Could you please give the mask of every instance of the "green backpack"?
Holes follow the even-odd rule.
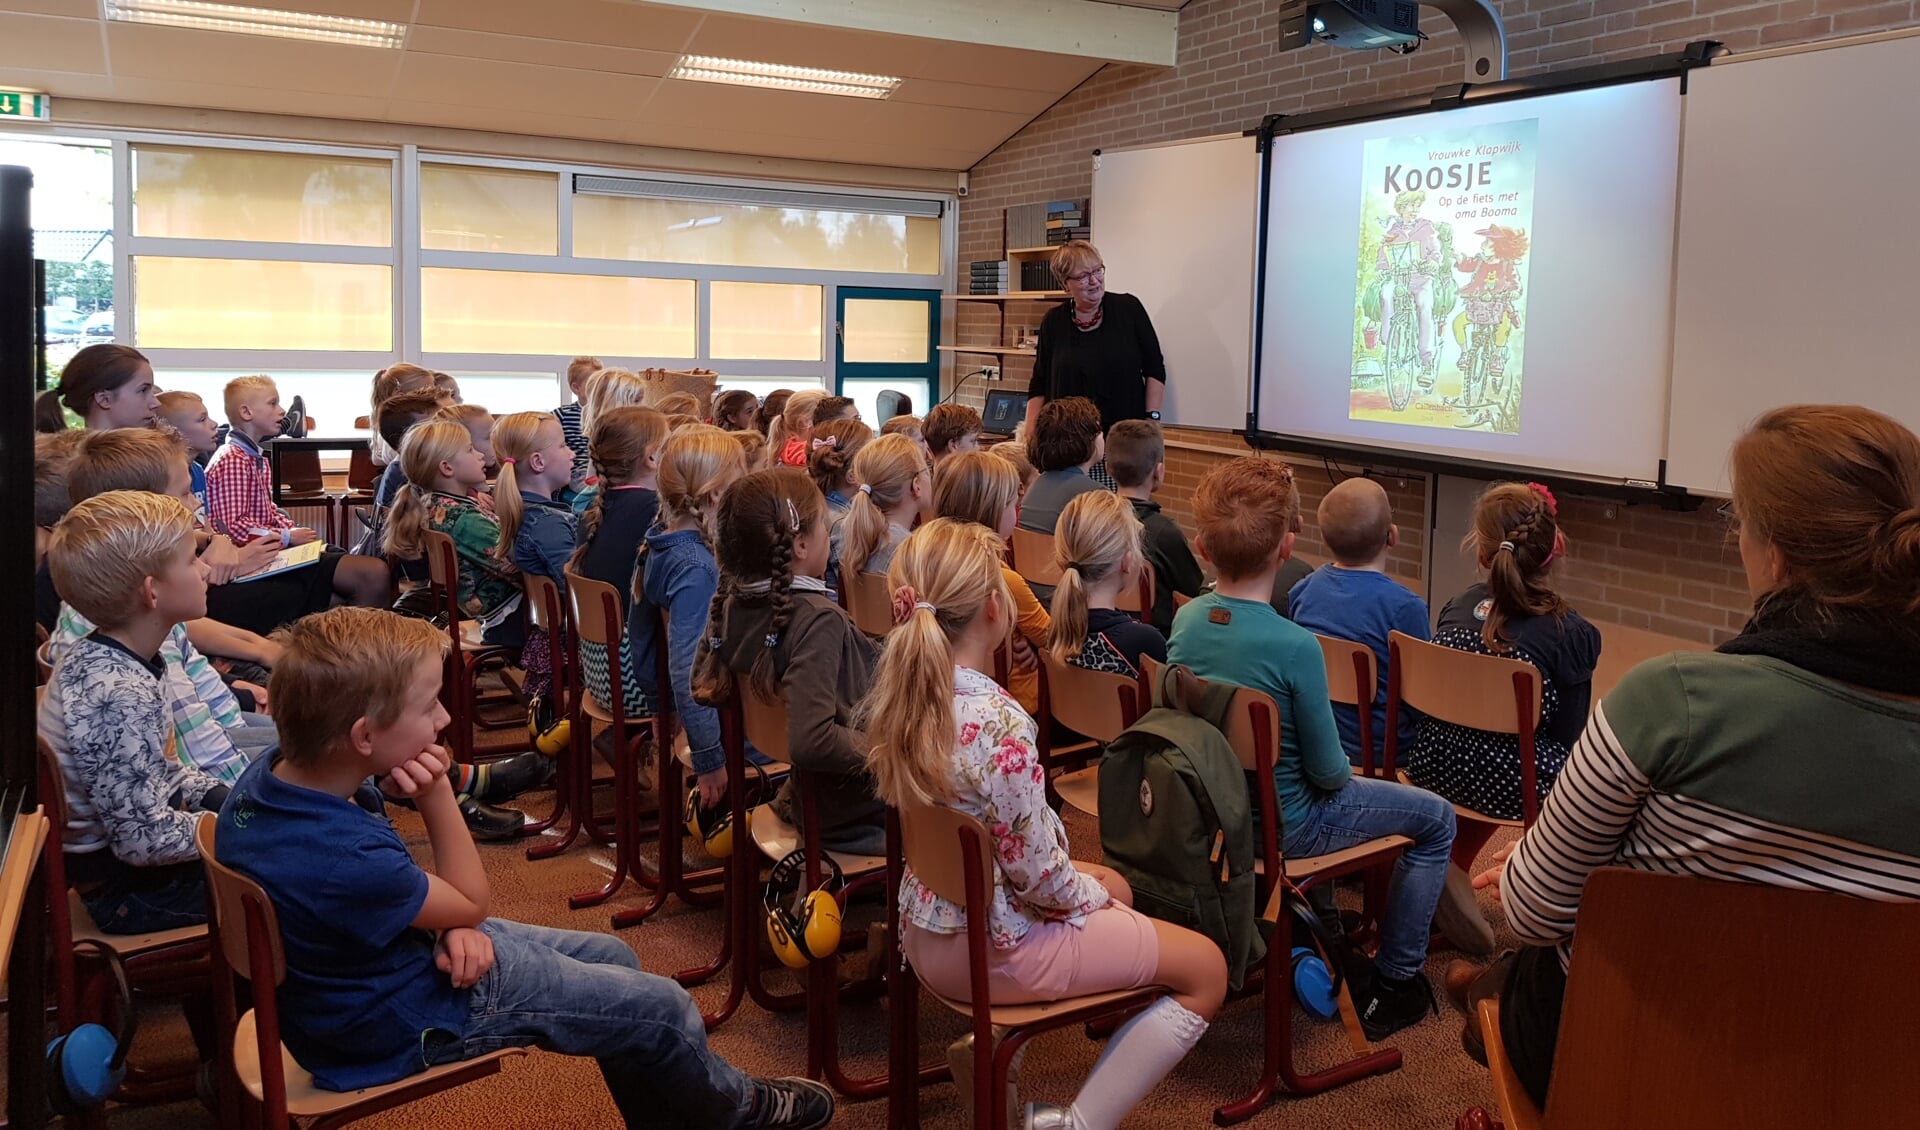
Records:
[[[1257,917],[1254,832],[1244,771],[1224,733],[1235,686],[1200,682],[1184,667],[1168,666],[1153,689],[1153,709],[1107,746],[1099,771],[1100,826],[1104,861],[1129,881],[1139,912],[1194,930],[1214,940],[1227,959],[1230,988],[1240,989],[1246,970],[1266,956],[1266,928]]]

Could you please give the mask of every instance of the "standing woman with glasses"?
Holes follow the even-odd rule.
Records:
[[[1031,436],[1041,408],[1049,400],[1078,396],[1092,400],[1100,408],[1102,433],[1121,420],[1160,419],[1167,372],[1158,338],[1143,303],[1132,295],[1106,291],[1105,266],[1097,248],[1080,239],[1060,246],[1053,254],[1050,266],[1071,300],[1048,312],[1040,324],[1026,420],[1026,434]],[[1110,491],[1115,488],[1102,460],[1088,471],[1092,478]]]

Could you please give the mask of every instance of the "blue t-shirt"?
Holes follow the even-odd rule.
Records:
[[[1251,601],[1209,592],[1189,602],[1176,614],[1168,648],[1169,662],[1187,667],[1201,678],[1265,691],[1275,699],[1281,714],[1281,747],[1274,771],[1276,791],[1287,827],[1304,820],[1313,801],[1341,788],[1351,776],[1351,767],[1339,741],[1330,706],[1323,653],[1311,632],[1284,618],[1266,601]]]
[[[1376,765],[1384,746],[1389,655],[1388,635],[1394,629],[1424,641],[1430,638],[1428,609],[1423,599],[1381,572],[1326,564],[1295,584],[1289,594],[1290,620],[1316,634],[1367,644],[1376,655],[1378,683],[1372,714],[1372,732]],[[1337,703],[1332,708],[1343,746],[1353,764],[1361,764],[1357,709]],[[1409,750],[1417,729],[1418,717],[1408,709],[1400,718],[1398,750]]]
[[[469,991],[454,989],[448,977],[435,968],[432,935],[411,925],[427,898],[428,876],[413,860],[391,825],[347,800],[282,781],[270,771],[278,757],[257,759],[237,781],[217,820],[216,858],[259,883],[273,902],[279,921],[288,976],[278,991],[284,1043],[320,1086],[341,1092],[390,1083],[423,1070],[422,1039],[430,1029],[462,1036],[469,1016]]]

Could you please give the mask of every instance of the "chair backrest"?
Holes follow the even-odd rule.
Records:
[[[876,573],[860,572],[847,577],[843,573],[843,586],[846,590],[847,608],[858,629],[869,636],[884,636],[893,628],[891,597],[886,576]]]
[[[1416,639],[1395,630],[1390,633],[1390,694],[1430,717],[1474,729],[1507,734],[1520,734],[1524,720],[1536,726],[1540,717],[1542,688],[1538,670],[1525,661],[1464,651]],[[1516,697],[1524,680],[1524,696]]]
[[[1379,685],[1377,656],[1370,647],[1362,643],[1316,634],[1324,659],[1331,703],[1356,707],[1363,773],[1372,775],[1376,754],[1372,707],[1377,697]]]
[[[572,625],[580,641],[605,646],[617,645],[624,633],[623,606],[618,590],[612,585],[586,577],[569,567],[564,571]],[[617,663],[620,657],[615,653],[608,656],[609,664]]]
[[[1062,571],[1054,561],[1054,535],[1015,527],[1010,542],[1014,570],[1030,582],[1046,585],[1058,584]]]
[[[1176,592],[1173,596],[1172,601],[1173,609],[1176,613],[1194,598],[1181,593]]]
[[[320,453],[314,449],[292,448],[282,450],[279,455],[280,484],[283,491],[310,493],[325,490]]]
[[[1143,564],[1139,570],[1137,584],[1123,587],[1116,599],[1116,609],[1145,617],[1152,609],[1156,599],[1155,572],[1150,566]]]
[[[525,606],[528,626],[553,636],[558,628],[564,624],[565,614],[561,601],[558,585],[549,577],[533,573],[522,573]]]
[[[357,492],[371,493],[375,490],[381,471],[375,466],[369,449],[365,447],[356,447],[351,450],[347,480],[347,485],[350,490]]]
[[[460,628],[458,556],[450,535],[430,529],[424,533],[425,554],[431,589],[438,598],[438,611],[445,619],[450,641],[448,657],[448,684],[454,678],[463,644]]]
[[[261,982],[277,986],[285,979],[285,963],[279,926],[273,904],[258,883],[215,860],[216,819],[202,818],[195,830],[195,839],[208,879],[210,916],[223,959],[234,973],[260,986]],[[270,969],[258,970],[253,966],[256,953],[270,961]]]
[[[362,415],[354,419],[354,428],[358,431],[365,431],[371,429],[371,417]]]
[[[1042,697],[1051,718],[1066,727],[1098,742],[1110,742],[1145,713],[1141,700],[1139,681],[1122,675],[1088,670],[1058,659],[1048,649],[1039,649]]]
[[[993,839],[978,819],[949,807],[913,805],[898,811],[904,860],[919,882],[940,897],[963,907],[968,905],[965,877],[965,850],[960,836],[962,829],[972,829],[978,837],[976,845],[981,874],[990,884],[994,873],[992,850]]]
[[[788,708],[784,700],[767,698],[758,693],[744,675],[737,675],[734,679],[740,702],[743,728],[746,739],[762,753],[772,760],[786,764],[793,763],[788,740]]]
[[[1252,688],[1237,687],[1228,716],[1227,739],[1244,768],[1250,772],[1271,772],[1273,762],[1280,752],[1281,714],[1278,705],[1270,695]],[[1142,657],[1142,677],[1149,689],[1158,685],[1167,666],[1148,657]],[[1265,753],[1265,765],[1260,756]],[[1207,680],[1196,680],[1204,685]]]
[[[1664,1125],[1700,1130],[1780,1130],[1815,1126],[1910,1126],[1920,1106],[1920,1074],[1911,1070],[1911,1019],[1920,1009],[1920,983],[1903,973],[1920,960],[1920,903],[1879,901],[1837,894],[1620,869],[1601,869],[1588,878],[1581,900],[1577,944],[1562,1008],[1554,1071],[1544,1122],[1548,1128]]]

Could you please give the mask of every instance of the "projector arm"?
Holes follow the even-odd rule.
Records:
[[[1489,0],[1424,0],[1424,5],[1442,12],[1452,21],[1461,37],[1465,50],[1465,80],[1469,85],[1503,81],[1507,78],[1507,49],[1503,23]]]

